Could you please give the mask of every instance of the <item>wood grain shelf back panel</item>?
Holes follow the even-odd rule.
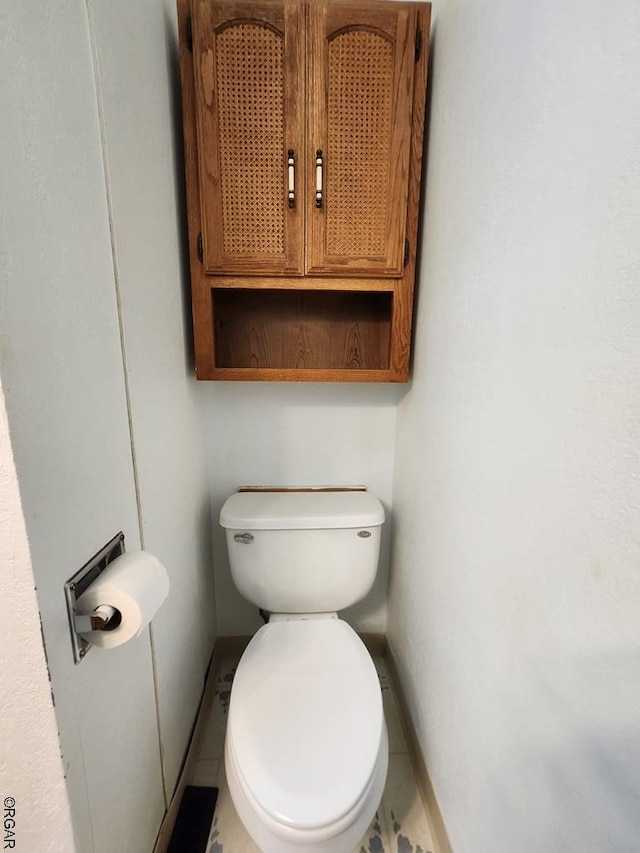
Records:
[[[280,368],[302,370],[385,370],[389,368],[392,294],[386,292],[251,290],[214,289],[215,363],[216,368]]]

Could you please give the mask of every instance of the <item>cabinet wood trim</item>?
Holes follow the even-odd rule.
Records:
[[[198,165],[194,92],[195,84],[191,49],[192,29],[190,15],[190,0],[177,0],[180,65],[182,90],[182,107],[188,239],[188,255],[191,274],[191,294],[196,378],[207,378],[213,365],[213,340],[211,308],[210,281],[198,256],[198,237],[202,230]]]
[[[403,382],[406,381],[391,370],[334,370],[321,368],[300,370],[296,369],[272,368],[212,368],[209,374],[204,378],[226,381],[287,381],[310,382]]]
[[[233,277],[217,276],[211,278],[208,283],[211,289],[225,288],[234,289],[276,289],[301,290],[354,291],[384,292],[396,290],[399,285],[398,281],[393,279],[325,278],[315,277],[283,278],[262,276],[258,277]]]
[[[406,231],[409,242],[409,253],[401,284],[395,292],[391,322],[391,368],[395,375],[403,377],[400,381],[406,381],[409,376],[410,365],[418,239],[425,122],[427,78],[429,54],[429,36],[431,13],[431,3],[417,5],[417,24],[423,33],[421,50],[416,65],[415,81],[413,93],[411,153],[407,208],[407,224]]]

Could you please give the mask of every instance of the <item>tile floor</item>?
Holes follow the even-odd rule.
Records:
[[[383,657],[374,659],[380,680],[390,744],[389,770],[382,801],[374,819],[354,853],[433,853],[432,837],[415,779],[400,721],[396,702]],[[206,853],[260,853],[259,849],[246,832],[234,809],[224,775],[224,742],[226,719],[232,682],[237,660],[227,658],[219,661],[209,685],[201,713],[207,716],[207,722],[196,752],[197,759],[187,780],[187,784],[219,787],[219,794]]]

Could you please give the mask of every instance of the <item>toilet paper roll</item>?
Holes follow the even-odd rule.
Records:
[[[166,569],[156,557],[144,551],[124,553],[111,563],[76,601],[76,613],[90,613],[98,607],[106,606],[115,608],[122,615],[118,623],[117,613],[113,629],[85,632],[82,636],[97,647],[106,648],[117,647],[140,635],[155,615],[169,593],[169,579]]]

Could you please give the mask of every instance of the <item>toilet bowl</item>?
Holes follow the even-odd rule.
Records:
[[[244,597],[271,614],[268,623],[256,632],[240,660],[232,685],[225,745],[225,767],[230,793],[240,819],[263,853],[352,853],[374,816],[382,796],[388,765],[388,741],[379,682],[372,660],[358,635],[337,613],[365,597],[375,581],[384,511],[378,499],[362,488],[305,490],[241,490],[226,500],[219,521],[225,529],[233,580]]]
[[[388,741],[378,678],[369,654],[355,632],[342,620],[327,614],[320,618],[275,619],[258,631],[244,653],[234,678],[228,715],[225,755],[226,774],[233,802],[246,829],[264,853],[350,853],[362,838],[380,803],[388,766]]]

